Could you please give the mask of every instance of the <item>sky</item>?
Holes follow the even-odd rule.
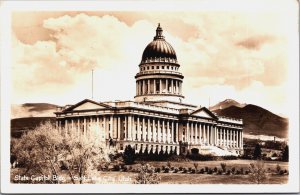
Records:
[[[277,9],[242,11],[237,10],[233,11],[204,10],[198,11],[89,11],[83,12],[49,11],[13,12],[11,20],[12,24],[12,55],[11,76],[12,80],[11,103],[18,104],[31,102],[45,102],[59,105],[74,104],[92,96],[92,69],[94,73],[94,100],[99,101],[122,100],[133,100],[136,89],[134,77],[138,70],[144,48],[154,39],[157,23],[161,24],[165,38],[175,49],[180,67],[179,71],[184,74],[183,88],[184,102],[192,104],[206,106],[213,105],[226,99],[233,99],[241,103],[255,104],[281,115],[286,115],[288,100],[288,84],[290,61],[289,45],[293,42],[295,33],[298,29],[294,11],[288,12],[284,9]]]

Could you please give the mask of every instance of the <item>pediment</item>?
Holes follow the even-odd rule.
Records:
[[[217,117],[210,111],[206,108],[204,107],[201,108],[191,113],[192,116],[195,116],[207,118],[216,119]]]
[[[72,109],[75,111],[76,110],[83,110],[98,109],[105,108],[105,107],[100,105],[89,102],[85,102],[87,103],[84,103]]]
[[[89,110],[93,110],[98,109],[109,108],[110,106],[105,104],[96,102],[91,100],[85,99],[87,100],[84,100],[66,109],[65,111],[72,111]]]

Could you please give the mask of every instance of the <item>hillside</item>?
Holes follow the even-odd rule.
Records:
[[[242,118],[244,123],[244,132],[249,134],[256,135],[263,135],[276,136],[282,138],[286,138],[288,135],[288,119],[280,117],[265,109],[255,105],[250,104],[243,107],[232,106],[222,109],[217,109],[212,111],[216,112],[219,116],[220,115],[236,118]]]
[[[24,118],[16,118],[11,120],[11,133],[12,137],[19,137],[23,132],[28,130],[32,130],[42,123],[48,121],[49,121],[54,124],[55,124],[55,117],[26,117]]]
[[[246,106],[246,104],[242,104],[234,100],[230,99],[227,99],[223,101],[218,103],[215,105],[209,108],[210,110],[214,110],[223,109],[227,108],[231,106],[241,107],[241,108],[245,106]]]
[[[27,103],[25,104],[15,104],[11,105],[11,117],[12,119],[16,118],[31,117],[55,117],[54,111],[55,113],[57,106],[57,105],[45,103]]]

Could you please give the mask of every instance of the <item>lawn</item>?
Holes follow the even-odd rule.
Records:
[[[234,175],[236,174],[224,175],[226,174],[219,175],[215,172],[211,174],[203,173],[205,174],[195,173],[183,173],[180,171],[177,173],[165,173],[161,172],[157,174],[162,178],[160,183],[165,184],[254,184],[251,180],[249,175]],[[97,171],[93,176],[93,181],[88,180],[84,182],[86,183],[116,184],[129,184],[133,183],[138,173],[136,172],[140,166],[141,162],[137,162],[133,165],[130,166],[131,171],[124,172],[122,171]],[[174,162],[170,162],[172,167],[177,168],[182,167],[187,168],[195,168],[193,163],[198,163],[197,170],[204,169],[206,168],[204,167],[221,169],[220,163],[226,163],[226,168],[231,170],[234,166],[237,171],[241,168],[248,170],[250,163],[254,163],[257,161],[247,160],[224,160],[222,161],[200,161]],[[283,162],[265,161],[265,169],[269,171],[267,175],[267,180],[263,183],[272,184],[282,184],[287,183],[288,179],[288,174],[280,175],[273,173],[275,172],[277,164],[284,170],[284,169],[288,170],[288,162]],[[167,162],[160,162],[153,161],[149,162],[145,162],[157,168],[159,167],[167,166]],[[12,169],[11,173],[12,179],[17,169]],[[68,178],[67,174],[63,170],[62,175]],[[65,183],[70,183],[70,180],[67,179]]]

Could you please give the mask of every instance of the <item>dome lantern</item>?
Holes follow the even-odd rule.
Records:
[[[158,26],[156,30],[156,37],[155,35],[154,40],[161,39],[165,40],[164,39],[164,36],[162,34],[163,31],[161,27],[160,28],[160,23],[158,23]]]

